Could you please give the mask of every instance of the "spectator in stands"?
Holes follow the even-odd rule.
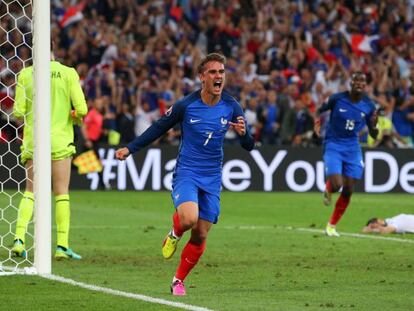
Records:
[[[292,144],[294,146],[309,146],[312,144],[314,119],[310,114],[307,108],[303,103],[302,99],[297,99],[295,103],[295,108],[294,106],[295,114],[295,131]]]
[[[137,108],[136,100],[139,86],[148,80],[149,84],[147,90],[141,90],[143,101],[148,103],[150,111],[157,111],[172,96],[176,99],[190,93],[200,86],[193,68],[203,54],[221,50],[228,58],[228,80],[227,89],[235,98],[240,98],[246,85],[252,82],[258,90],[276,90],[279,110],[280,135],[284,135],[285,143],[290,145],[294,136],[287,134],[285,112],[293,108],[296,98],[310,91],[314,107],[309,107],[307,101],[302,98],[312,115],[331,94],[345,90],[349,82],[349,73],[358,68],[368,75],[367,88],[372,90],[371,96],[387,94],[391,106],[390,110],[395,110],[392,120],[394,127],[407,143],[412,144],[414,120],[411,102],[414,91],[414,37],[413,16],[414,3],[410,1],[388,1],[366,2],[355,5],[353,1],[269,1],[235,1],[225,7],[212,5],[211,1],[182,1],[180,6],[173,6],[167,1],[86,1],[83,11],[83,19],[62,24],[62,15],[74,1],[54,1],[52,3],[52,32],[58,39],[57,57],[66,65],[75,65],[81,70],[80,75],[88,99],[108,95],[119,113],[124,102],[128,103],[134,112]],[[11,60],[19,68],[25,67],[32,57],[22,44],[18,50],[20,60]],[[10,29],[15,26],[7,14],[2,21],[3,28]],[[14,45],[2,45],[2,53],[9,56],[14,53]],[[22,42],[22,35],[12,32],[9,38],[18,45]],[[22,34],[29,33],[30,25],[19,23],[18,27]],[[262,109],[265,104],[259,91],[257,109]],[[21,14],[13,4],[8,7],[11,14]],[[292,76],[301,81],[292,89]],[[357,38],[362,38],[365,44],[359,44]],[[0,64],[2,74],[5,65]],[[122,77],[127,73],[127,79]]]
[[[396,106],[393,112],[392,121],[395,127],[397,132],[407,146],[413,147],[413,127],[414,115],[412,111],[412,99],[407,99],[405,102],[402,97],[398,97],[396,101]]]
[[[241,105],[245,112],[245,115],[246,121],[249,127],[250,132],[256,142],[261,140],[262,123],[259,123],[259,118],[257,110],[258,106],[258,103],[256,97],[248,95],[244,92],[242,92],[241,95]]]
[[[102,143],[106,142],[103,133],[103,124],[104,120],[103,109],[103,98],[97,98],[89,101],[89,109],[88,113],[85,117],[84,122],[82,128],[82,133],[84,141],[84,150],[93,150],[95,153],[98,159],[100,158],[99,153],[99,148]],[[102,172],[99,172],[99,187],[103,190],[110,190],[110,185],[104,180]]]
[[[119,132],[121,136],[120,142],[122,143],[126,143],[134,139],[135,137],[134,126],[135,122],[135,118],[132,111],[131,112],[132,107],[131,106],[127,104],[123,104],[121,113],[119,114],[117,118],[117,122],[119,130]]]
[[[262,117],[264,121],[264,125],[262,131],[262,135],[263,143],[268,144],[278,144],[280,123],[279,122],[279,112],[280,114],[279,108],[277,105],[277,98],[276,91],[270,89],[267,93],[267,97],[266,102],[263,106],[262,113]]]
[[[158,113],[157,109],[151,113],[150,105],[142,96],[142,91],[148,87],[148,82],[144,82],[143,84],[139,86],[137,94],[137,98],[136,102],[137,104],[135,110],[135,136],[139,136],[148,128],[152,125],[153,121],[157,119]]]

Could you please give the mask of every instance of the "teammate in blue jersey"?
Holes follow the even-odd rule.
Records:
[[[324,205],[330,205],[332,193],[336,192],[342,188],[342,191],[336,203],[335,208],[326,227],[325,233],[329,236],[340,237],[336,230],[336,225],[341,218],[350,202],[355,182],[362,177],[364,165],[362,157],[362,152],[359,143],[359,132],[367,125],[369,130],[369,134],[374,138],[378,135],[377,122],[377,113],[373,101],[364,92],[367,83],[365,74],[359,71],[352,74],[350,84],[351,88],[350,91],[333,94],[326,103],[319,109],[319,113],[330,111],[330,118],[326,134],[324,140],[324,153],[323,157],[325,166],[325,172],[327,177],[326,188],[324,194]],[[318,136],[320,133],[320,123],[318,119],[315,123],[315,131]]]
[[[247,130],[242,109],[236,100],[230,95],[223,91],[225,80],[225,57],[216,53],[211,53],[203,59],[198,67],[198,74],[202,85],[201,89],[190,94],[177,102],[156,122],[141,135],[132,141],[127,146],[116,151],[116,159],[123,160],[131,154],[142,149],[165,133],[176,124],[180,124],[182,132],[182,138],[173,178],[173,185],[172,198],[176,210],[173,216],[173,228],[167,235],[163,242],[162,251],[164,258],[168,259],[172,257],[177,248],[177,244],[184,232],[191,229],[191,237],[182,252],[179,265],[171,285],[171,291],[173,295],[185,295],[184,279],[197,263],[205,249],[207,235],[213,224],[217,223],[220,212],[221,175],[223,156],[223,144],[226,131],[231,127],[238,133],[241,146],[250,151],[254,146],[253,139]]]

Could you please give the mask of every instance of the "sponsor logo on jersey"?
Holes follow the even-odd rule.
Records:
[[[342,112],[346,112],[348,110],[340,108],[339,107],[339,111]]]
[[[192,119],[191,117],[190,122],[191,123],[195,123],[201,121],[201,119]]]

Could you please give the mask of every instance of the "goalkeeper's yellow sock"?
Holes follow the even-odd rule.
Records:
[[[18,217],[16,226],[16,230],[15,239],[20,239],[24,244],[25,242],[25,233],[26,235],[27,226],[32,217],[33,213],[34,203],[34,196],[33,192],[25,191],[19,205],[18,213]]]
[[[56,214],[57,236],[57,245],[66,248],[70,247],[68,242],[69,236],[70,214],[70,205],[69,194],[59,195],[55,197],[56,207]]]

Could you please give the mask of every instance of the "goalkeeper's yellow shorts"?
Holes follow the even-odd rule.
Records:
[[[51,155],[51,159],[55,161],[65,159],[71,157],[76,153],[76,149],[74,145],[69,145],[69,146],[65,148],[55,152],[52,151]],[[24,166],[28,160],[32,160],[33,158],[33,151],[26,149],[22,144],[21,149],[21,162]]]

